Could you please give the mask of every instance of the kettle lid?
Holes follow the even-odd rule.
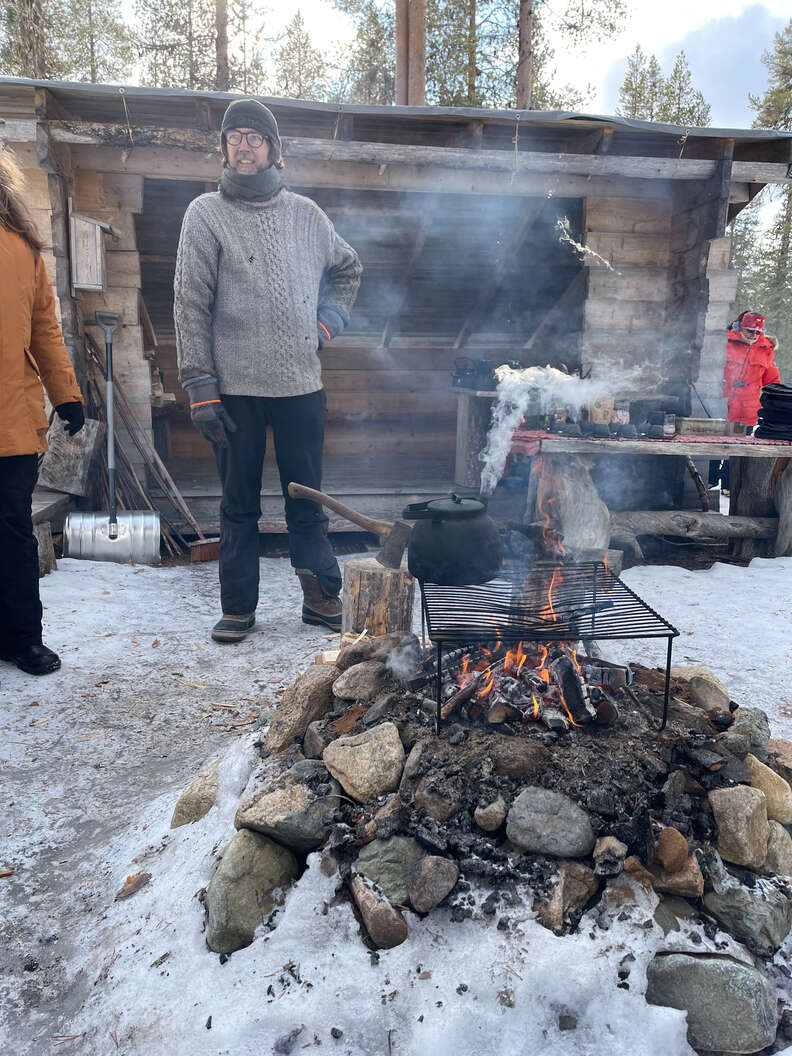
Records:
[[[402,516],[406,520],[421,519],[431,519],[454,520],[468,519],[478,516],[487,510],[487,503],[479,498],[465,497],[453,493],[448,496],[424,502],[410,504],[404,510]]]

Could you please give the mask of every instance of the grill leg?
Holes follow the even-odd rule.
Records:
[[[668,640],[666,668],[663,713],[660,730],[665,729],[667,721],[670,689],[670,676],[672,653],[673,638],[669,637]]]
[[[437,706],[436,719],[436,734],[439,734],[442,719],[441,715],[442,703],[442,642],[438,641],[436,648],[436,667],[437,671],[436,688],[436,702]]]

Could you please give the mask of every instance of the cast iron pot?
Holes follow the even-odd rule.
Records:
[[[417,579],[442,585],[459,586],[483,583],[495,577],[501,569],[502,554],[500,537],[496,524],[487,513],[486,502],[475,498],[465,498],[453,494],[447,497],[408,505],[402,513],[403,519],[416,521],[411,533],[408,548],[408,569]]]

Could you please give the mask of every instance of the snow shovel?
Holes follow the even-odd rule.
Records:
[[[112,335],[120,323],[120,316],[115,313],[96,311],[95,322],[104,331],[106,360],[106,399],[109,512],[70,512],[64,524],[64,552],[66,556],[83,559],[127,563],[159,564],[160,559],[160,517],[158,511],[117,511],[113,387]]]

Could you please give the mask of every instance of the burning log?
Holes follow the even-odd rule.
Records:
[[[548,730],[555,733],[564,733],[568,732],[570,725],[569,719],[565,716],[559,708],[543,704],[541,712],[541,720]]]
[[[582,725],[591,722],[596,716],[596,712],[590,701],[587,687],[577,670],[575,664],[570,658],[563,653],[553,661],[550,665],[561,689],[563,703],[572,722],[577,725]]]

